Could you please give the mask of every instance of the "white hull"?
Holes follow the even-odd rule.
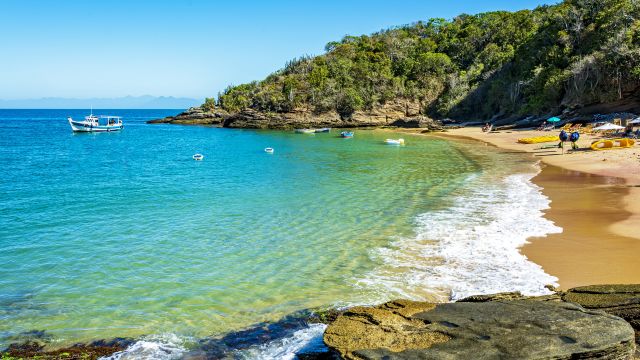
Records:
[[[107,125],[96,125],[90,122],[79,121],[75,121],[71,119],[68,119],[69,123],[71,127],[73,132],[108,132],[119,131],[123,129],[123,124]]]

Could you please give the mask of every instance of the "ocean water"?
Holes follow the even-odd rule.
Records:
[[[382,140],[396,135],[386,131],[358,130],[354,139],[339,139],[337,129],[327,134],[305,135],[279,131],[232,130],[206,127],[144,124],[145,120],[176,114],[176,110],[109,110],[108,114],[124,116],[125,128],[121,133],[73,134],[65,120],[66,116],[83,117],[84,110],[0,110],[0,291],[0,348],[43,329],[46,342],[57,347],[81,341],[126,336],[141,339],[115,359],[148,358],[180,358],[198,345],[199,339],[216,337],[307,308],[375,303],[397,297],[446,301],[473,294],[517,290],[532,294],[545,294],[544,285],[557,281],[517,251],[527,238],[562,231],[541,216],[549,201],[530,180],[540,169],[525,155],[497,151],[481,144],[405,135],[406,147],[386,146]],[[290,358],[301,349],[321,345],[322,324],[296,329],[287,336],[237,352],[239,358]],[[204,162],[192,161],[193,153],[204,153]],[[275,154],[264,153],[264,147],[275,147]]]

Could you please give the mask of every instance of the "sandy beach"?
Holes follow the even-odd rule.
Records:
[[[475,139],[506,149],[530,153],[541,162],[542,172],[532,180],[543,188],[543,193],[552,200],[551,208],[544,213],[546,217],[564,229],[563,233],[540,238],[533,238],[522,249],[523,254],[544,268],[546,272],[559,278],[560,287],[565,289],[576,286],[603,283],[640,283],[640,263],[636,260],[640,252],[640,149],[638,145],[628,149],[601,151],[581,150],[564,152],[559,149],[540,149],[544,144],[519,144],[516,139],[550,134],[546,132],[531,130],[513,130],[483,133],[480,128],[462,128],[448,131],[441,136]],[[584,148],[600,137],[592,135],[582,135],[577,145]]]

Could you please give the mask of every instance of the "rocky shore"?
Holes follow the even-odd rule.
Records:
[[[284,113],[269,113],[261,112],[251,109],[246,109],[236,113],[229,113],[223,110],[215,110],[207,111],[200,107],[191,108],[184,112],[174,116],[147,121],[151,124],[158,124],[162,123],[188,125],[205,125],[231,128],[274,129],[289,130],[299,128],[320,128],[325,127],[338,128],[387,127],[420,128],[430,131],[437,131],[442,130],[442,123],[419,114],[419,104],[412,103],[391,102],[383,106],[370,111],[357,111],[348,118],[342,118],[337,112],[327,112],[319,114],[314,113],[309,109],[302,108]]]
[[[297,359],[541,359],[637,359],[636,348],[640,343],[640,284],[634,285],[602,285],[573,288],[565,292],[555,291],[552,295],[529,297],[514,293],[472,296],[453,303],[433,303],[398,300],[371,307],[357,306],[345,310],[305,311],[290,315],[275,323],[261,323],[252,328],[228,334],[223,337],[200,340],[195,348],[179,357],[189,359],[209,359],[234,358],[236,351],[284,338],[313,323],[328,323],[323,339],[326,346],[322,351],[303,349],[296,354]],[[115,339],[50,351],[46,351],[43,344],[35,341],[12,345],[1,353],[2,359],[96,359],[122,350],[134,342],[130,339]]]
[[[328,347],[341,358],[348,359],[572,359],[633,359],[640,329],[640,285],[602,285],[576,288],[549,296],[527,297],[517,293],[508,293],[470,297],[454,303],[437,304],[399,300],[372,307],[355,307],[346,311],[330,324],[325,333],[324,340]]]

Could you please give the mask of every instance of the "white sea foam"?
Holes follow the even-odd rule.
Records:
[[[534,295],[550,293],[544,285],[557,285],[557,278],[548,274],[538,265],[530,261],[519,252],[519,248],[527,242],[527,238],[562,232],[562,229],[543,217],[542,211],[549,207],[550,201],[531,180],[535,173],[509,175],[500,182],[483,180],[482,178],[472,179],[466,188],[467,193],[458,197],[451,207],[417,216],[416,237],[396,239],[391,246],[375,250],[372,255],[385,264],[357,283],[363,287],[380,289],[380,297],[388,298],[399,297],[417,299],[424,299],[427,293],[435,294],[436,299],[443,301],[459,299],[470,295],[508,291],[520,291],[524,294]]]
[[[155,335],[146,337],[137,341],[124,350],[110,355],[112,356],[100,358],[100,360],[169,360],[180,359],[186,351],[185,344],[188,340],[173,334],[164,334],[162,335]]]
[[[291,336],[276,340],[250,349],[237,352],[235,358],[245,359],[268,360],[274,359],[289,360],[295,358],[295,354],[301,351],[308,352],[315,352],[325,350],[322,337],[327,325],[321,324],[313,324],[308,327],[297,331]]]

